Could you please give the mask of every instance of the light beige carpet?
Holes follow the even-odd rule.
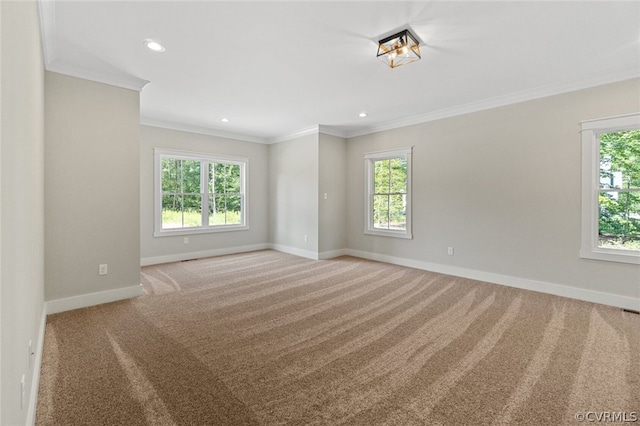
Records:
[[[37,414],[37,425],[535,425],[576,424],[576,412],[626,412],[627,417],[640,410],[640,316],[614,308],[345,256],[330,261],[314,261],[272,251],[257,252],[146,267],[141,271],[145,297],[50,316],[47,321]]]

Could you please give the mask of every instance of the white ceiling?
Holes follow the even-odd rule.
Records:
[[[640,76],[640,1],[502,2],[422,2],[198,1],[44,1],[40,2],[47,69],[131,88],[141,88],[141,122],[269,143],[314,128],[346,137]],[[376,58],[377,40],[408,25],[421,40],[422,60],[396,69],[389,68]],[[150,37],[166,45],[165,53],[150,52],[142,43]],[[369,114],[365,119],[357,116],[363,110]]]

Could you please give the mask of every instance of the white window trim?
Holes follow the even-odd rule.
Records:
[[[581,122],[582,160],[582,212],[580,257],[590,259],[636,264],[640,264],[640,251],[599,248],[598,243],[599,203],[598,198],[600,186],[600,176],[599,172],[600,164],[599,140],[600,134],[640,128],[640,114],[631,114],[621,116],[591,120]]]
[[[412,239],[412,174],[411,170],[412,166],[412,151],[413,147],[406,147],[397,149],[373,152],[364,154],[365,168],[365,202],[364,225],[364,233],[370,235],[401,238],[408,239]],[[374,188],[373,161],[388,159],[402,157],[407,160],[407,191],[406,202],[407,206],[406,211],[406,230],[387,230],[374,228],[373,223],[373,215],[372,196]]]
[[[159,148],[154,148],[154,237],[160,237],[182,235],[189,235],[207,233],[213,233],[245,230],[249,230],[249,218],[248,214],[249,206],[248,186],[249,162],[249,158],[236,157],[203,153],[183,151]],[[162,187],[161,180],[162,176],[161,157],[168,157],[185,160],[205,160],[211,162],[220,162],[230,164],[238,164],[241,168],[241,190],[244,195],[242,207],[242,224],[238,225],[219,225],[211,226],[203,224],[199,227],[164,229],[162,227]],[[208,208],[208,198],[203,197],[203,208]],[[201,169],[201,182],[202,180],[202,174],[207,174],[209,171]]]

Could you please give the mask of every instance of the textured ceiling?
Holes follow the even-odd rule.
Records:
[[[141,116],[143,122],[236,136],[241,139],[269,142],[317,126],[339,135],[349,136],[640,76],[640,2],[480,2],[326,2],[244,2],[90,1],[74,2],[56,0],[40,2],[47,69],[127,87],[144,87],[141,92]],[[378,39],[409,26],[421,40],[423,60],[392,70],[375,57]],[[149,38],[163,42],[167,51],[160,54],[149,51],[142,42]],[[363,110],[369,114],[365,119],[357,116]]]

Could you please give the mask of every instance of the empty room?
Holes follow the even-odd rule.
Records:
[[[558,425],[640,423],[640,1],[105,1],[25,0],[0,3],[0,425]]]

